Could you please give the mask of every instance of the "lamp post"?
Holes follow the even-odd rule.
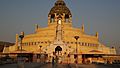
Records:
[[[77,48],[78,50],[77,42],[79,38],[79,36],[74,36],[74,37],[76,40],[76,55],[75,53],[74,57],[76,60],[75,59],[76,67],[77,68],[79,67],[77,65],[78,61],[78,53],[77,55],[78,51]]]
[[[22,57],[22,41],[24,37],[24,32],[21,32],[20,36],[19,34],[20,42],[20,50],[21,56],[20,54],[21,59],[20,57],[20,63],[18,63],[18,67],[20,68],[24,68],[24,65]]]
[[[41,48],[42,46],[40,44],[39,48],[40,46],[40,52],[39,57],[41,63]]]
[[[40,46],[40,55],[41,53],[41,48],[42,46],[40,44],[39,48]]]
[[[20,40],[20,52],[21,54],[20,53],[21,60],[22,62],[22,41],[24,37],[24,34],[21,33],[19,36]]]
[[[76,55],[77,53],[78,49],[77,51],[78,46],[77,45],[77,41],[79,38],[79,36],[74,36],[74,37],[76,40]]]
[[[19,37],[21,41],[20,44],[20,50],[22,54],[22,41],[24,37],[24,35],[22,33]]]

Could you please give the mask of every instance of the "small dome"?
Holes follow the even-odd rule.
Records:
[[[69,7],[68,9],[64,1],[62,0],[57,0],[54,6],[50,11],[49,15],[51,15],[55,13],[59,15],[59,14],[63,14],[64,13],[68,15],[71,15],[72,17],[71,11],[70,13]]]

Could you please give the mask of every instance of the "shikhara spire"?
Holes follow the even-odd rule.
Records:
[[[71,22],[72,24],[72,16],[71,12],[64,1],[65,0],[56,0],[55,4],[54,5],[51,9],[48,15],[48,25],[52,24],[50,25],[54,24],[52,23],[57,24],[58,20],[62,19],[61,20],[62,24],[66,23],[67,25],[72,26]]]
[[[54,5],[54,7],[50,10],[49,15],[56,13],[57,14],[61,14],[66,13],[64,14],[72,15],[69,9],[66,5],[64,1],[65,0],[57,0]]]

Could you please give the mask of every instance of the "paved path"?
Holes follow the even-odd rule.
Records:
[[[24,65],[24,68],[34,68],[39,67],[45,64],[46,63],[25,63],[21,65]],[[0,68],[20,68],[20,64],[3,64],[5,65],[0,65]]]
[[[77,68],[120,68],[120,64],[116,64],[110,65],[106,64],[108,65],[102,64],[87,64],[89,65],[85,64],[80,64],[78,65],[77,66]],[[47,63],[25,63],[24,66],[24,68],[52,68],[52,64],[50,63],[45,64]],[[76,65],[76,64],[69,64],[71,65],[65,64],[57,64],[55,68],[76,68]],[[8,64],[4,65],[0,65],[0,68],[19,68],[18,65],[19,64]]]
[[[115,64],[111,65],[107,64],[108,65],[100,64],[78,64],[80,65],[73,64],[67,65],[69,64],[59,64],[54,68],[120,68],[120,64]],[[51,64],[47,64],[40,67],[37,68],[52,68],[52,65]]]

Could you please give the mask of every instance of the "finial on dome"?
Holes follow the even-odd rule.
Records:
[[[84,33],[84,24],[82,24],[82,30]]]
[[[99,38],[99,33],[97,31],[95,36],[98,38]]]
[[[84,32],[85,31],[84,26],[84,17],[82,17],[82,31]]]

